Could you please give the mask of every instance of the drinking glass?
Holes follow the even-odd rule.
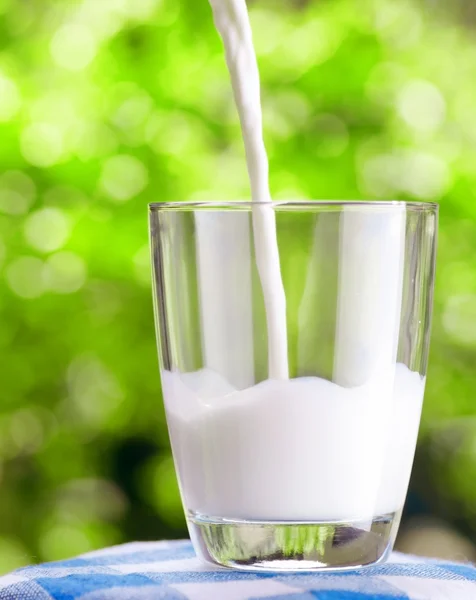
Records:
[[[408,487],[418,433],[426,377],[434,285],[438,206],[430,203],[309,201],[256,204],[245,202],[199,202],[150,205],[150,219],[155,311],[162,387],[173,454],[190,535],[198,555],[207,562],[248,570],[315,570],[356,568],[384,561],[393,548]]]

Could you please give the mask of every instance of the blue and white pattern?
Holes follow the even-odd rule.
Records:
[[[135,543],[94,552],[73,559],[20,569],[9,575],[0,578],[0,600],[260,600],[476,600],[476,568],[470,565],[424,560],[395,553],[387,564],[364,570],[358,570],[337,574],[288,574],[248,573],[216,568],[201,564],[196,557],[189,541],[178,542]]]

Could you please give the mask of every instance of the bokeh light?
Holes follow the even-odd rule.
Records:
[[[68,294],[76,292],[85,284],[87,275],[87,269],[84,260],[79,256],[71,252],[59,252],[49,257],[45,265],[45,283],[49,290],[62,294]]]
[[[15,82],[0,73],[0,121],[8,121],[17,114],[21,105],[21,96],[18,88]]]
[[[70,224],[64,212],[57,208],[42,208],[31,214],[25,222],[24,227],[25,239],[30,246],[35,249],[44,252],[50,252],[58,249],[62,247],[68,239],[70,232]]]
[[[438,200],[445,192],[449,184],[449,175],[447,167],[444,161],[434,155],[415,151],[404,151],[396,153],[381,154],[368,158],[364,163],[362,171],[363,181],[363,192],[376,197],[385,198],[398,196],[403,193],[420,200]]]
[[[60,161],[63,155],[64,149],[64,144],[63,133],[56,125],[48,123],[36,123],[28,126],[21,132],[21,147],[24,158],[32,165],[39,167],[51,167]]]
[[[422,16],[415,5],[407,0],[396,3],[386,0],[379,4],[376,11],[374,24],[376,31],[384,42],[397,49],[403,49],[415,45],[420,39],[423,25]]]
[[[133,156],[127,155],[118,155],[108,159],[103,167],[101,177],[101,187],[104,193],[113,201],[122,202],[129,200],[142,192],[147,185],[148,181],[148,172],[146,168],[140,160]]]
[[[138,0],[132,3],[130,2],[123,2],[123,8],[127,15],[131,18],[135,20],[142,21],[146,21],[154,18],[156,9],[163,3],[163,0]]]
[[[443,314],[443,325],[446,331],[456,342],[466,346],[472,347],[476,345],[476,294],[470,294],[466,295],[449,296]]]
[[[100,428],[105,425],[108,420],[114,418],[120,408],[124,395],[119,383],[113,372],[97,357],[87,355],[76,358],[68,368],[67,377],[67,383],[71,404],[71,408],[81,421],[93,428]]]
[[[96,55],[96,42],[89,28],[81,24],[73,23],[66,23],[57,30],[54,35],[50,47],[52,56],[56,64],[61,67],[74,71],[81,71],[89,65]]]
[[[425,133],[434,133],[443,123],[445,118],[446,108],[446,104],[441,92],[429,82],[414,80],[407,83],[401,90],[397,102],[398,111],[402,118],[409,126],[418,131]]]
[[[38,258],[30,256],[22,256],[17,258],[9,264],[6,270],[6,279],[9,286],[14,293],[21,298],[30,299],[36,298],[42,295],[45,289],[44,278],[44,262]]]

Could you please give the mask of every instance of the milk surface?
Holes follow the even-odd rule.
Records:
[[[288,375],[287,331],[286,316],[286,299],[281,275],[277,237],[275,211],[267,204],[270,200],[268,159],[263,139],[259,71],[252,39],[252,33],[245,0],[210,0],[216,26],[223,41],[235,99],[240,119],[246,155],[252,198],[256,205],[253,210],[253,228],[256,260],[265,302],[268,336],[268,361],[269,377],[273,379],[286,379]]]
[[[400,510],[404,504],[417,438],[425,380],[399,363],[360,387],[345,388],[323,379],[306,377],[284,381],[268,380],[239,392],[217,373],[207,370],[186,374],[162,372],[164,398],[173,450],[186,509],[199,514],[217,518],[286,521],[344,521],[368,519]]]

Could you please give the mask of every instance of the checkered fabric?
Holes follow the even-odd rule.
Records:
[[[315,574],[305,573],[291,574],[249,573],[216,568],[201,564],[197,559],[189,541],[177,542],[135,543],[94,552],[73,559],[20,569],[0,579],[0,600],[229,600],[386,600],[476,600],[476,568],[469,565],[427,560],[394,553],[389,563],[368,569],[351,571],[339,574]]]

